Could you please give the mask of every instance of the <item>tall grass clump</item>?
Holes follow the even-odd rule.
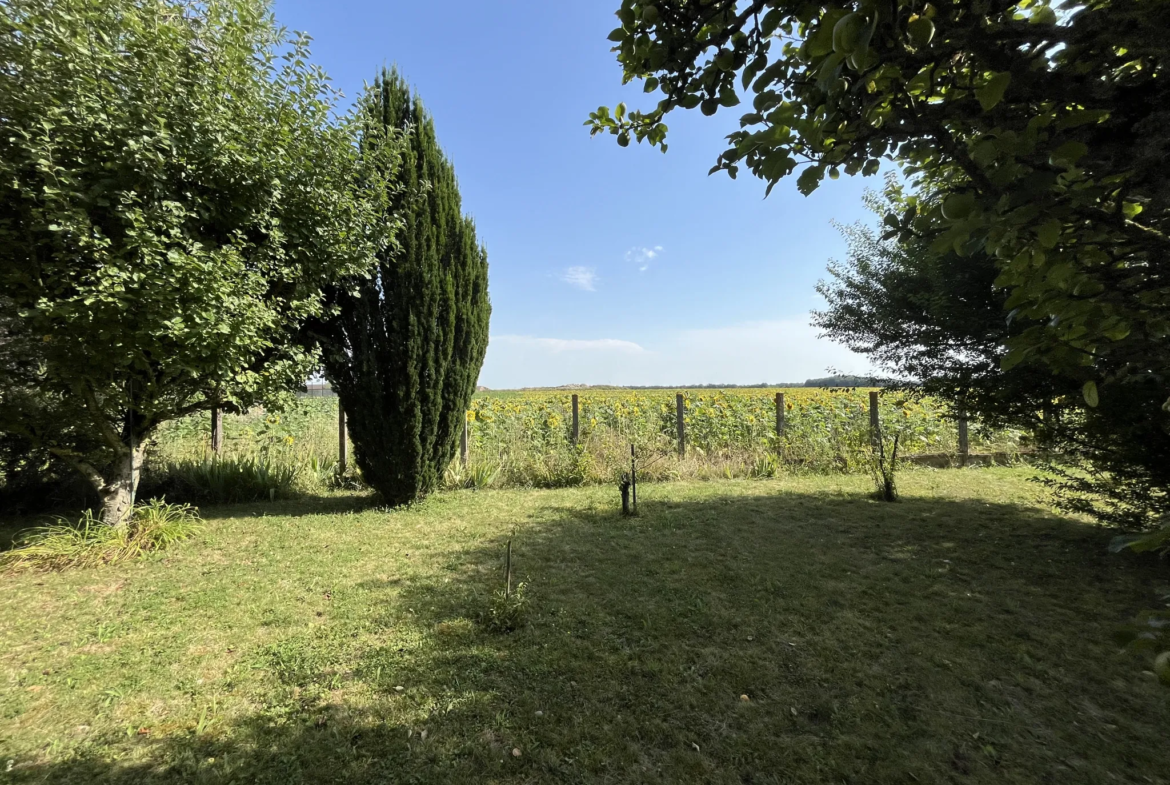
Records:
[[[472,489],[485,489],[493,486],[496,482],[501,473],[502,469],[500,465],[477,460],[470,462],[468,466],[463,466],[461,460],[456,457],[446,469],[442,483],[442,487],[447,490]]]
[[[14,571],[33,570],[59,570],[74,567],[91,567],[133,559],[150,552],[164,550],[175,543],[193,536],[198,528],[199,513],[189,505],[169,504],[159,498],[136,508],[125,525],[117,527],[105,524],[88,509],[77,523],[59,517],[56,523],[30,530],[18,539],[13,549],[0,554],[0,568]]]
[[[300,483],[303,467],[290,461],[267,456],[184,459],[165,464],[151,480],[151,488],[159,488],[174,497],[197,502],[215,504],[296,498],[300,493]]]

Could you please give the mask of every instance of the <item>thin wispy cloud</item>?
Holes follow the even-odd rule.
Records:
[[[557,354],[565,352],[587,352],[592,351],[615,352],[626,354],[640,354],[646,351],[640,344],[631,341],[618,339],[564,339],[517,335],[491,336],[491,343],[498,346],[503,345],[534,348]]]
[[[667,385],[710,384],[800,383],[807,379],[827,375],[829,369],[864,375],[871,372],[868,359],[820,336],[807,315],[796,315],[783,319],[739,323],[703,328],[666,331],[636,342],[634,336],[585,340],[513,334],[491,336],[480,384],[495,388],[572,384]]]
[[[632,248],[627,251],[625,257],[627,261],[636,264],[641,272],[649,269],[650,263],[660,255],[665,249],[660,245],[651,247],[647,247],[641,246]]]
[[[579,266],[574,266],[566,269],[560,278],[565,282],[580,289],[591,292],[596,290],[597,275],[594,268]]]

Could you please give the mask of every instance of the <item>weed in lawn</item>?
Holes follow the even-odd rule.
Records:
[[[487,630],[496,633],[506,633],[513,632],[522,627],[526,622],[529,614],[530,598],[526,583],[520,582],[509,591],[501,589],[494,592],[484,617],[484,625]]]
[[[877,499],[886,502],[895,502],[899,499],[896,481],[898,454],[900,434],[895,434],[892,440],[888,440],[880,427],[873,436],[873,446],[869,458],[870,472],[875,485],[875,495]],[[891,449],[887,451],[887,441],[890,441]]]

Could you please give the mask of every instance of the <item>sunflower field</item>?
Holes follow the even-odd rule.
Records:
[[[864,469],[870,454],[869,390],[858,388],[792,388],[683,391],[686,456],[678,458],[675,391],[579,390],[579,438],[576,447],[571,440],[572,391],[536,391],[476,397],[468,414],[471,463],[477,475],[490,472],[499,484],[550,486],[607,481],[628,468],[631,444],[638,458],[639,470],[648,479],[769,476],[781,471],[855,471]],[[957,423],[946,407],[929,399],[903,398],[887,394],[879,396],[879,414],[887,439],[897,434],[902,454],[955,454],[958,449]],[[1018,453],[1023,433],[988,432],[971,427],[970,450]],[[775,393],[785,393],[784,430],[777,437]]]
[[[869,390],[860,388],[684,390],[686,454],[678,457],[675,390],[584,389],[579,391],[579,440],[572,444],[572,390],[478,393],[467,415],[470,459],[465,467],[457,457],[446,474],[447,487],[557,487],[612,481],[629,469],[631,445],[637,458],[639,478],[652,480],[769,476],[784,472],[850,472],[867,470],[870,457]],[[146,473],[148,484],[167,492],[169,498],[227,500],[282,497],[323,488],[361,483],[352,466],[344,476],[338,473],[336,398],[304,398],[291,410],[278,414],[259,411],[224,417],[224,453],[213,461],[209,449],[210,418],[205,414],[167,425],[150,448]],[[898,435],[901,454],[954,454],[958,451],[956,422],[945,406],[927,399],[879,395],[879,413],[886,438]],[[989,432],[971,424],[970,451],[1016,454],[1027,439],[1021,432]],[[784,431],[776,436],[775,393],[785,393]]]

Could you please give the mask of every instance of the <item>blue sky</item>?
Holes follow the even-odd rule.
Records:
[[[779,184],[765,201],[759,180],[706,175],[739,117],[733,109],[709,119],[694,111],[671,116],[668,154],[633,144],[622,150],[610,136],[591,138],[583,123],[592,109],[624,100],[632,107],[651,105],[638,86],[621,86],[621,72],[607,41],[619,0],[394,2],[390,0],[276,0],[276,15],[285,26],[311,34],[314,58],[350,98],[385,64],[397,65],[418,90],[435,119],[439,140],[456,167],[464,202],[488,251],[493,309],[490,344],[480,383],[493,388],[568,384],[673,384],[787,382],[824,374],[829,367],[846,372],[865,372],[866,360],[816,336],[807,314],[822,303],[813,288],[830,258],[844,257],[844,244],[830,221],[872,220],[861,205],[861,193],[879,180],[843,177],[806,198],[797,193],[794,180]]]

